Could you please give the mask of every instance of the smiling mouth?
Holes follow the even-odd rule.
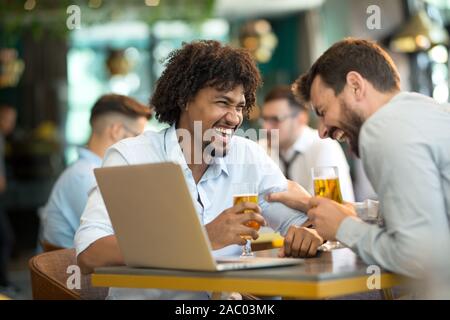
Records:
[[[334,139],[340,142],[344,142],[348,140],[348,136],[346,134],[343,130],[338,129],[333,135],[333,139]]]
[[[225,137],[231,137],[233,135],[234,131],[235,130],[231,128],[215,127],[214,126],[214,130],[221,135]]]

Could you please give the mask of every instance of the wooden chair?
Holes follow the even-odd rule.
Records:
[[[64,248],[56,246],[44,240],[40,241],[43,252],[47,252],[59,250],[64,249]]]
[[[68,266],[77,265],[75,249],[63,249],[40,254],[31,258],[29,262],[29,267],[31,275],[32,291],[33,299],[44,300],[103,300],[107,297],[108,288],[92,287],[91,282],[90,275],[81,275],[81,289],[69,289],[66,284],[68,279],[72,274],[67,272]]]

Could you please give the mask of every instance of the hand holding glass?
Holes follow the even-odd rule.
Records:
[[[236,205],[242,202],[250,202],[258,204],[258,195],[256,185],[253,183],[238,183],[233,185],[233,205]],[[246,245],[243,246],[243,250],[241,256],[246,257],[253,256],[251,249],[251,236],[245,235],[240,236],[247,240]],[[257,221],[251,220],[247,222],[246,221],[245,225],[254,229],[257,231],[260,229],[260,225]],[[247,209],[241,213],[251,213],[255,211]]]
[[[324,197],[335,201],[341,204],[343,203],[339,180],[338,168],[334,166],[325,166],[323,167],[316,167],[312,168],[312,176],[314,187],[314,195]],[[318,248],[323,251],[327,251],[338,248],[343,246],[337,241],[328,241]]]

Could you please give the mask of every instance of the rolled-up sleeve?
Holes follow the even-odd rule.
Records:
[[[305,213],[292,209],[280,203],[274,202],[266,202],[265,197],[268,193],[284,191],[287,189],[287,180],[279,168],[271,158],[266,155],[262,149],[257,148],[254,152],[259,155],[260,163],[259,173],[261,174],[261,178],[259,188],[259,192],[261,195],[259,202],[263,214],[269,226],[277,232],[284,236],[291,225],[295,225],[299,226],[308,220]]]
[[[84,251],[94,242],[101,238],[114,234],[114,231],[101,194],[97,186],[90,192],[90,193],[87,203],[80,220],[80,226],[77,231],[75,237],[75,246],[77,255]],[[103,167],[114,166],[127,165],[128,163],[123,155],[115,149],[109,149],[104,158]]]

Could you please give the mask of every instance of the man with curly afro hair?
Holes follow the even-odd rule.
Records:
[[[124,140],[111,147],[105,156],[103,166],[112,166],[171,161],[181,166],[201,222],[205,227],[215,256],[238,256],[247,242],[243,237],[256,239],[259,232],[251,227],[249,222],[256,222],[260,225],[267,225],[286,236],[285,246],[280,251],[281,256],[314,256],[318,247],[323,241],[314,230],[301,227],[307,220],[305,214],[278,203],[269,203],[264,199],[268,192],[287,190],[287,181],[277,166],[258,144],[234,134],[255,104],[256,89],[261,83],[260,74],[248,51],[231,47],[215,41],[196,41],[184,45],[169,55],[165,70],[158,81],[151,103],[157,119],[168,124],[169,128],[157,132],[147,131],[135,138]],[[75,238],[79,264],[85,273],[90,273],[95,267],[125,264],[99,191],[95,189],[91,194]],[[172,291],[110,288],[110,296],[117,298],[135,297],[153,299],[209,299],[209,294],[205,292],[178,292]],[[233,205],[234,183],[253,183],[259,196],[258,204],[247,202]],[[157,185],[161,181],[148,181]]]

